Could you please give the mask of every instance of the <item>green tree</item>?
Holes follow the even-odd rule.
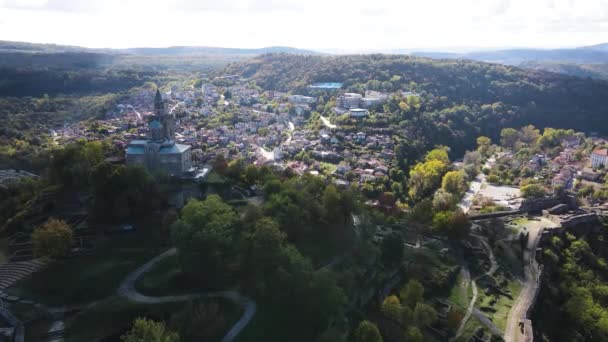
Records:
[[[404,253],[404,249],[402,235],[396,232],[394,232],[384,237],[381,244],[382,257],[383,261],[387,264],[393,264],[400,263]]]
[[[230,261],[233,256],[235,233],[240,222],[236,212],[217,195],[210,195],[204,201],[190,200],[182,210],[180,219],[173,225],[173,234],[176,245],[179,251],[179,257],[182,267],[186,274],[195,279],[206,282],[212,286],[220,285],[230,270]]]
[[[424,337],[419,328],[418,328],[414,326],[410,326],[406,328],[405,333],[405,341],[410,342],[422,342],[424,341]]]
[[[482,155],[486,156],[492,143],[491,139],[487,137],[483,136],[481,136],[477,138],[476,143],[477,141],[478,150]]]
[[[64,221],[51,218],[33,232],[31,237],[34,249],[34,255],[39,256],[57,258],[65,256],[68,254],[71,248],[73,240],[73,233],[71,229]]]
[[[178,334],[167,330],[164,323],[151,320],[144,318],[137,318],[134,322],[132,329],[128,332],[120,337],[123,342],[179,342],[179,338]]]
[[[385,316],[394,320],[398,322],[401,321],[402,311],[401,305],[399,299],[396,295],[391,295],[386,297],[383,302],[381,307],[381,311]]]
[[[434,308],[426,303],[418,302],[415,307],[413,315],[417,326],[422,327],[429,325],[433,323],[437,320],[437,314]]]
[[[401,289],[400,294],[401,299],[403,303],[412,309],[414,309],[418,303],[423,301],[424,292],[424,288],[422,284],[418,281],[414,279],[412,279]]]
[[[449,171],[443,176],[442,183],[442,189],[450,193],[457,195],[463,193],[466,189],[465,174],[461,171]]]
[[[546,194],[544,187],[542,185],[534,183],[529,184],[521,185],[520,190],[522,197],[529,199],[530,198],[537,198],[544,197]]]
[[[508,148],[513,148],[515,145],[518,139],[518,131],[512,128],[505,128],[501,130],[500,137],[501,135],[500,142],[501,146]]]
[[[369,321],[362,321],[358,326],[354,333],[354,338],[355,342],[382,342],[383,340],[381,335],[376,325]]]
[[[435,231],[447,236],[451,239],[462,239],[468,235],[470,224],[465,214],[458,210],[456,211],[447,211],[437,212],[433,217],[432,226]]]

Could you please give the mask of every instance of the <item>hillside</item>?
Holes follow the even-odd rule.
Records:
[[[604,70],[608,69],[608,44],[600,44],[598,45],[569,49],[515,49],[501,50],[479,51],[464,53],[432,52],[416,52],[412,55],[423,57],[436,58],[462,59],[504,64],[561,73],[573,76],[598,78],[607,79],[608,77]]]
[[[347,90],[361,91],[379,84],[386,90],[415,90],[421,94],[422,104],[420,115],[407,120],[420,120],[422,125],[429,125],[435,129],[429,129],[426,135],[433,143],[461,145],[463,138],[480,133],[495,136],[500,127],[532,124],[542,127],[548,126],[571,128],[583,131],[600,131],[608,133],[608,82],[584,79],[541,71],[531,71],[508,66],[461,60],[435,60],[421,57],[376,55],[336,56],[298,56],[281,54],[277,55],[265,55],[245,62],[232,64],[225,69],[228,74],[236,73],[252,79],[263,88],[304,93],[308,92],[307,85],[313,82],[343,82]]]

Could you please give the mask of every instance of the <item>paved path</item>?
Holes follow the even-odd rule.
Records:
[[[543,218],[538,221],[531,221],[525,225],[529,233],[526,249],[524,251],[524,275],[525,279],[522,289],[509,313],[504,336],[504,340],[509,342],[526,341],[526,337],[522,334],[519,323],[526,318],[527,311],[533,304],[540,284],[539,271],[539,266],[535,259],[535,254],[537,246],[544,228],[551,228],[556,226],[553,223]]]
[[[227,291],[209,292],[186,294],[182,295],[154,297],[143,295],[135,289],[135,284],[139,277],[146,273],[156,264],[162,260],[177,253],[176,248],[172,248],[152,259],[131,273],[126,277],[118,288],[117,293],[121,296],[135,302],[147,304],[154,304],[174,302],[187,301],[203,298],[222,298],[230,300],[240,305],[244,308],[244,312],[240,319],[228,332],[221,341],[226,342],[233,341],[251,320],[256,312],[256,303],[252,300],[235,291]]]
[[[457,339],[463,334],[466,324],[472,315],[474,315],[479,319],[481,316],[480,322],[487,326],[493,333],[500,335],[503,332],[498,328],[480,311],[475,308],[475,304],[478,296],[478,289],[476,284],[476,280],[484,276],[492,276],[498,268],[498,265],[492,250],[485,238],[477,235],[470,235],[476,237],[480,242],[488,254],[488,257],[491,265],[489,270],[483,274],[476,277],[475,279],[471,280],[473,295],[466,312],[454,337],[449,340],[453,341]],[[463,274],[465,278],[470,278],[470,273],[465,262],[463,268]]]
[[[333,124],[326,118],[322,116],[320,116],[320,118],[324,125],[328,128],[333,129],[337,128],[337,125]]]

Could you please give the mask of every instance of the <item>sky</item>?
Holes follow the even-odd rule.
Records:
[[[608,42],[608,0],[325,0],[44,0],[0,0],[0,40],[5,40],[74,45],[96,48],[159,47],[184,45],[253,48],[272,46],[286,46],[322,50],[366,51],[404,49],[435,49],[446,50],[516,47],[554,48],[582,46]]]

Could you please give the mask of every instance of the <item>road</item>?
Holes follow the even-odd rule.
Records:
[[[328,128],[333,129],[337,128],[337,125],[333,124],[326,118],[322,116],[320,116],[320,118],[324,125]]]
[[[221,342],[228,342],[233,341],[251,320],[255,314],[257,309],[256,303],[252,300],[235,291],[228,291],[206,292],[187,294],[182,295],[153,297],[144,295],[139,292],[135,289],[135,284],[138,279],[152,268],[156,264],[162,260],[177,253],[176,248],[172,248],[152,259],[128,275],[123,281],[117,290],[118,295],[138,303],[149,304],[156,304],[174,302],[188,301],[203,298],[222,298],[230,300],[240,305],[244,308],[244,312],[240,319],[231,328],[223,338]]]
[[[543,229],[556,227],[555,223],[541,217],[539,221],[531,221],[524,226],[529,233],[527,244],[523,257],[524,261],[524,275],[525,279],[522,289],[509,313],[504,336],[505,341],[513,342],[524,341],[525,337],[521,332],[519,324],[526,318],[526,313],[535,300],[536,293],[540,285],[539,270],[539,266],[535,259],[535,252],[542,233]]]

